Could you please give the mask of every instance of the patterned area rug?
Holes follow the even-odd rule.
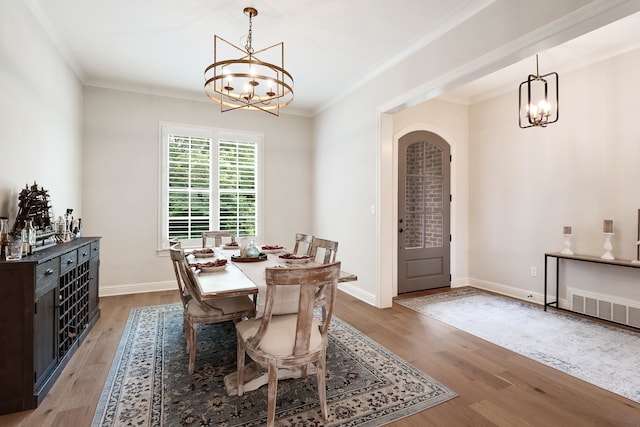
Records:
[[[472,289],[465,289],[440,294],[397,300],[395,302],[448,324],[469,333],[607,390],[640,403],[640,351],[640,333],[555,311],[544,312],[542,307]]]
[[[233,322],[202,326],[198,329],[198,346],[196,356],[196,371],[192,376],[187,373],[188,362],[182,328],[182,308],[179,304],[132,309],[93,421],[93,426],[259,426],[266,422],[267,386],[240,396],[227,396],[224,386],[224,376],[235,371],[236,342]],[[330,419],[323,423],[319,407],[315,374],[304,380],[292,379],[279,381],[276,421],[280,426],[380,426],[431,407],[457,396],[453,392],[399,358],[334,316],[331,326],[327,359],[327,395]]]

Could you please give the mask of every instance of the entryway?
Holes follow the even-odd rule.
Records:
[[[397,226],[398,244],[398,294],[450,286],[450,146],[441,136],[428,131],[413,131],[399,138],[398,183],[398,222]]]

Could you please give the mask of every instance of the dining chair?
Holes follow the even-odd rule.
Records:
[[[300,368],[301,378],[306,378],[307,368],[311,365],[315,366],[321,411],[324,421],[328,419],[326,396],[326,352],[328,340],[328,331],[335,301],[340,270],[340,262],[302,269],[283,268],[265,268],[266,293],[264,313],[261,318],[244,320],[236,323],[237,339],[237,368],[238,396],[243,396],[245,353],[257,364],[268,371],[267,426],[274,426],[278,376],[278,369]],[[290,287],[299,287],[298,313],[278,315],[274,313],[274,303],[278,290],[290,289]],[[324,289],[324,305],[321,316],[315,317],[314,310],[318,286]]]
[[[308,234],[296,233],[295,244],[292,253],[295,255],[308,255],[311,248],[311,244],[313,236]]]
[[[206,249],[207,239],[212,238],[214,239],[214,247],[218,247],[222,246],[222,237],[229,237],[231,242],[235,242],[235,233],[228,231],[206,231],[202,233],[202,247]]]
[[[318,252],[318,248],[324,249],[324,255],[322,258],[322,264],[326,264],[335,262],[337,249],[338,249],[338,242],[319,238],[313,237],[310,246],[309,254],[314,260],[316,257]]]
[[[249,296],[240,296],[203,300],[199,288],[195,274],[189,265],[185,257],[184,251],[178,243],[170,247],[170,253],[183,303],[184,328],[186,341],[186,350],[189,356],[189,365],[188,370],[189,374],[193,374],[195,367],[195,363],[197,336],[197,329],[199,325],[217,323],[228,321],[235,321],[255,316],[255,305]],[[187,295],[186,299],[183,295]]]
[[[191,300],[191,296],[183,281],[181,276],[178,262],[174,261],[173,252],[171,252],[172,256],[172,263],[175,275],[179,293],[182,303],[184,310],[186,313],[187,305]],[[171,250],[182,250],[181,243],[178,241],[173,241],[171,246]]]

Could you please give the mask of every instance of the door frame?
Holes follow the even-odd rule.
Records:
[[[391,182],[387,185],[381,185],[379,195],[380,199],[379,226],[379,252],[381,268],[378,273],[377,307],[390,307],[392,303],[392,298],[398,296],[398,238],[397,234],[398,214],[399,148],[399,141],[401,137],[414,131],[425,131],[433,133],[439,136],[449,144],[452,158],[450,169],[450,191],[453,195],[457,184],[456,179],[456,149],[454,141],[446,131],[435,126],[423,124],[414,124],[393,132],[393,115],[384,113],[380,116],[381,142],[388,136],[392,144],[392,155],[391,170],[385,171],[391,173]],[[456,267],[456,203],[452,202],[450,206],[450,233],[452,237],[450,244],[450,271],[452,278],[449,286],[454,287]],[[380,176],[382,184],[384,180],[385,172],[381,162]],[[391,203],[387,203],[390,194]],[[383,264],[391,268],[383,268]]]
[[[399,243],[396,248],[398,256],[395,264],[399,265],[400,253],[407,264],[410,260],[420,262],[428,262],[425,260],[441,260],[443,266],[439,274],[430,275],[423,271],[424,275],[412,278],[403,273],[398,269],[397,290],[399,294],[400,281],[403,277],[403,293],[414,292],[423,290],[440,288],[446,286],[451,286],[451,204],[451,144],[440,135],[434,132],[421,130],[408,132],[398,138],[398,185],[396,189],[398,196],[398,214],[400,210],[400,206],[404,206],[404,217],[405,223],[396,225],[396,239],[400,240],[399,228],[409,229],[406,210],[406,178],[407,170],[406,157],[410,146],[422,143],[440,150],[441,154],[441,160],[443,187],[441,192],[443,213],[442,246],[430,247],[425,246],[408,249],[406,240],[402,246],[405,252],[401,252]],[[400,176],[400,164],[404,165],[404,177]],[[405,147],[401,154],[400,146],[403,139]],[[404,202],[399,198],[402,193],[405,197]],[[434,266],[427,267],[432,274]],[[422,268],[426,268],[426,264],[422,264]],[[421,252],[422,256],[416,254]],[[401,158],[402,153],[405,158]],[[447,285],[443,285],[446,280]]]

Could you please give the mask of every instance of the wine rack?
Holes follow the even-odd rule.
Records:
[[[59,356],[63,357],[89,323],[89,260],[64,274],[60,277],[59,300],[59,339],[58,344]]]

